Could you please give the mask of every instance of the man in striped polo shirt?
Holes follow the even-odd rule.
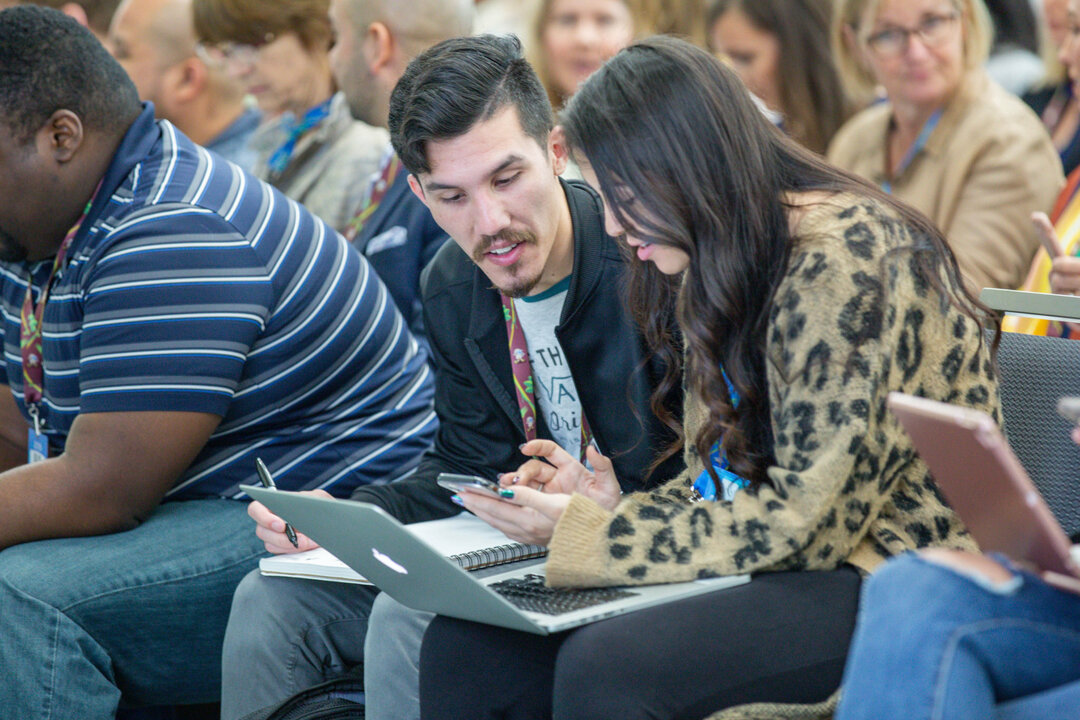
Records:
[[[221,641],[234,586],[263,553],[236,486],[255,480],[254,459],[263,457],[283,489],[325,489],[344,496],[359,485],[389,481],[412,471],[435,431],[429,365],[380,281],[361,256],[330,228],[292,201],[195,145],[142,105],[125,73],[87,31],[53,10],[24,6],[0,12],[0,306],[8,392],[0,392],[0,699],[5,717],[113,718],[118,705],[205,702],[218,697]]]

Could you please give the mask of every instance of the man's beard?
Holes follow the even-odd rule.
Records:
[[[25,261],[27,257],[28,253],[27,249],[13,237],[0,229],[0,262],[17,263]]]
[[[517,231],[505,229],[495,235],[483,236],[482,242],[473,252],[473,260],[479,267],[492,246],[497,242],[501,241],[534,246],[538,244],[536,235],[529,231]],[[509,286],[496,286],[502,294],[512,298],[526,297],[540,280],[542,276],[543,268],[540,269],[534,277],[521,277],[513,273],[518,268],[518,264],[502,268],[514,276]]]

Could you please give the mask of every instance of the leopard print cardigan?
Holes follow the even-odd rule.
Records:
[[[574,495],[554,530],[547,566],[547,580],[553,586],[597,586],[670,582],[759,571],[835,569],[846,563],[868,573],[889,556],[932,545],[974,550],[975,545],[952,510],[947,507],[909,439],[885,406],[887,393],[899,391],[985,410],[1000,422],[1000,402],[994,367],[979,324],[950,305],[912,264],[910,229],[892,211],[868,198],[845,195],[810,206],[799,223],[789,265],[775,295],[767,335],[767,374],[776,465],[767,469],[769,482],[738,492],[732,502],[691,502],[690,485],[704,466],[691,447],[686,453],[687,471],[654,491],[629,494],[610,512],[583,496]],[[687,399],[686,432],[692,439],[706,416],[704,408],[691,397]]]

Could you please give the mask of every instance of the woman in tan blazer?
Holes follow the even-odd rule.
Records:
[[[1031,212],[1049,210],[1063,183],[1061,163],[1039,119],[1020,101],[992,82],[982,69],[992,35],[982,0],[838,0],[833,31],[834,48],[842,75],[852,91],[865,97],[876,88],[883,89],[887,98],[854,116],[835,136],[827,156],[834,164],[863,176],[925,213],[943,231],[957,257],[968,286],[976,293],[983,287],[1017,287],[1022,283],[1039,243],[1029,220]]]

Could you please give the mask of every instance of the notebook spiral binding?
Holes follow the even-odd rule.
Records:
[[[545,557],[548,549],[542,546],[519,543],[510,543],[502,545],[495,546],[449,556],[449,559],[455,562],[465,570],[474,570],[529,559]]]

